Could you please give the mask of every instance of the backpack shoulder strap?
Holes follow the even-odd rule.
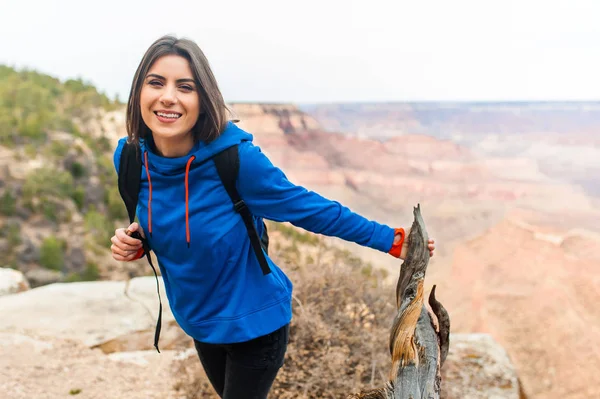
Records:
[[[122,150],[119,162],[118,185],[119,191],[127,209],[128,214],[131,224],[135,219],[141,181],[142,162],[141,159],[141,151],[138,145],[126,142]],[[154,345],[158,352],[160,353],[158,345],[162,323],[162,305],[157,270],[153,264],[148,241],[141,236],[138,232],[134,232],[132,236],[142,241],[145,256],[153,271],[156,279],[157,291],[159,302],[159,309],[157,323],[155,330]]]
[[[142,167],[141,156],[139,146],[132,143],[125,143],[121,153],[119,166],[118,181],[118,186],[120,194],[126,206],[130,222],[132,224],[135,218],[140,186],[141,174]]]
[[[219,176],[234,206],[234,210],[240,214],[246,227],[253,248],[264,275],[268,275],[271,271],[261,245],[261,240],[255,227],[253,217],[249,209],[239,194],[236,188],[236,183],[239,172],[239,161],[238,146],[236,145],[224,150],[213,157],[214,162]]]

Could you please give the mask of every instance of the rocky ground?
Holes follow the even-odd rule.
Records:
[[[0,320],[0,390],[7,399],[47,398],[51,399],[68,397],[125,399],[148,398],[187,399],[216,398],[206,379],[191,343],[174,321],[163,296],[165,309],[159,354],[152,347],[156,307],[156,285],[153,277],[141,277],[126,281],[115,281],[53,284],[28,290],[16,278],[3,280],[1,292],[12,292],[0,298],[3,316]],[[273,387],[271,398],[291,399],[344,398],[347,394],[381,386],[386,380],[390,365],[387,343],[394,309],[392,297],[395,287],[384,282],[384,274],[367,266],[349,254],[334,248],[326,248],[303,239],[292,240],[281,231],[272,229],[273,254],[295,283],[294,313],[286,362]],[[449,356],[442,370],[444,398],[478,398],[519,399],[518,377],[507,353],[490,335],[452,334]]]
[[[74,397],[81,398],[146,399],[150,398],[175,399],[181,398],[173,388],[175,384],[175,377],[172,369],[177,353],[173,351],[165,351],[161,354],[150,352],[131,352],[123,354],[106,355],[99,349],[92,349],[81,341],[56,337],[41,336],[34,332],[12,332],[2,331],[0,336],[0,389],[3,398],[12,399],[40,398],[49,399]]]
[[[209,386],[194,350],[164,350],[159,354],[155,351],[118,352],[107,355],[99,349],[91,349],[80,341],[40,335],[34,332],[13,332],[1,331],[0,336],[0,391],[5,399],[53,399],[73,397],[85,399],[175,399],[218,398]],[[452,346],[446,363],[443,378],[443,399],[519,399],[518,380],[506,352],[488,335],[459,335],[451,336]],[[271,397],[315,398],[310,392],[289,392],[276,385]],[[341,394],[333,397],[345,397]]]

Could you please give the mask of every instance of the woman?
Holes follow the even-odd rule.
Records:
[[[252,137],[227,119],[227,108],[208,62],[199,47],[192,41],[165,36],[153,43],[145,54],[134,76],[127,109],[127,137],[120,140],[115,153],[115,167],[119,168],[119,158],[126,140],[140,145],[143,165],[137,212],[140,223],[116,230],[111,247],[114,260],[131,261],[142,256],[141,241],[127,235],[132,231],[144,232],[150,246],[157,256],[173,315],[184,331],[192,337],[206,373],[217,393],[226,399],[265,398],[284,359],[292,313],[291,300],[292,284],[285,274],[269,259],[270,274],[262,274],[242,219],[234,210],[211,159],[216,154],[234,145],[238,146],[239,162],[238,191],[254,216],[258,230],[262,232],[262,218],[278,221],[288,221],[309,231],[337,237],[404,258],[407,250],[404,231],[369,221],[337,203],[289,182],[283,172],[274,166],[252,141]],[[428,249],[433,256],[434,242],[430,240]]]

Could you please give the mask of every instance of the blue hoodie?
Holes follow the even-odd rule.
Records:
[[[231,201],[220,180],[211,157],[223,150],[237,144],[240,164],[237,188],[255,218],[259,236],[262,231],[262,218],[281,222],[286,221],[312,232],[337,237],[385,252],[390,251],[395,231],[391,228],[366,219],[338,203],[291,183],[280,169],[276,168],[252,141],[252,136],[230,122],[221,136],[209,144],[197,143],[186,157],[166,158],[154,153],[146,141],[141,140],[142,160],[143,165],[137,213],[139,222],[158,261],[170,306],[175,319],[187,334],[201,342],[225,344],[246,341],[269,333],[290,322],[292,316],[291,305],[292,284],[285,274],[267,257],[272,273],[263,275],[241,216],[234,211]],[[115,167],[118,173],[120,155],[126,138],[121,138],[114,154]]]

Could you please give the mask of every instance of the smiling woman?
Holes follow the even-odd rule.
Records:
[[[253,136],[227,120],[228,111],[207,60],[198,46],[190,40],[165,36],[156,41],[146,52],[134,76],[127,111],[127,137],[120,140],[114,155],[115,167],[119,173],[121,154],[134,154],[142,167],[133,180],[120,179],[120,183],[133,182],[123,192],[136,191],[138,224],[130,212],[130,227],[117,229],[111,239],[113,258],[119,261],[131,261],[146,255],[150,262],[149,248],[156,254],[172,312],[179,325],[192,338],[205,371],[217,393],[225,399],[265,398],[283,362],[287,346],[291,317],[292,282],[269,257],[260,241],[265,231],[263,220],[286,221],[312,232],[341,238],[402,258],[406,255],[405,231],[368,220],[338,203],[292,183],[252,142]],[[158,350],[160,330],[157,326],[155,345]],[[432,239],[427,246],[432,255],[434,247]]]
[[[203,52],[193,41],[166,36],[153,43],[144,56],[135,74],[130,92],[127,110],[127,128],[130,141],[137,144],[139,140],[151,136],[161,155],[168,157],[182,156],[188,153],[194,143],[199,141],[212,142],[226,128],[228,111],[213,73]],[[172,119],[174,115],[179,115],[177,119]],[[173,137],[172,141],[163,139]]]
[[[194,136],[188,134],[194,127],[199,118],[200,110],[200,99],[193,73],[188,62],[184,57],[177,55],[168,55],[160,58],[153,64],[146,77],[141,91],[140,100],[141,115],[144,122],[152,132],[154,142],[159,154],[166,157],[177,157],[186,155],[194,145]]]

